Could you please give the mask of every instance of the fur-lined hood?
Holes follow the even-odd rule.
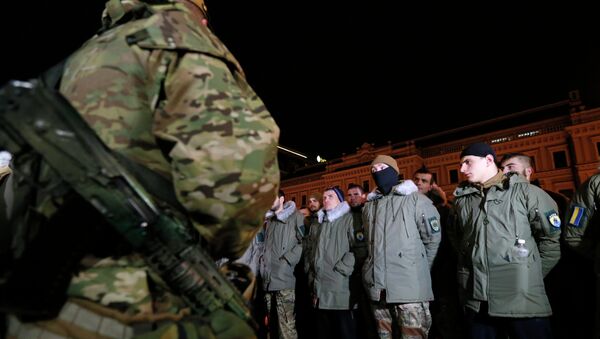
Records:
[[[270,219],[275,216],[279,221],[286,222],[286,221],[296,210],[296,206],[294,201],[288,201],[284,203],[283,208],[280,212],[276,213],[275,212],[271,210],[267,211],[265,215],[265,219]]]
[[[317,213],[318,218],[318,222],[320,223],[324,222],[325,218],[326,217],[328,217],[326,221],[331,222],[337,219],[350,212],[350,208],[349,204],[345,201],[344,201],[331,210],[329,211],[325,211],[324,209],[320,209]]]
[[[392,188],[393,194],[404,196],[411,194],[418,191],[418,187],[414,183],[412,180],[405,180],[400,183]],[[367,195],[367,201],[372,201],[380,198],[384,195],[377,189]]]

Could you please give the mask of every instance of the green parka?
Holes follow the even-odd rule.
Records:
[[[547,193],[518,175],[503,176],[501,181],[485,190],[478,185],[463,183],[454,191],[455,199],[454,221],[448,232],[453,244],[458,251],[458,278],[462,301],[466,307],[478,311],[482,301],[488,301],[489,315],[504,317],[535,317],[552,315],[551,308],[545,292],[543,278],[554,266],[560,258],[559,238],[560,234],[560,219],[557,212],[557,205]],[[515,253],[517,239],[525,240],[525,246],[528,250],[528,254],[522,258]]]
[[[566,232],[565,241],[568,246],[587,258],[592,259],[596,276],[596,300],[595,304],[596,310],[600,310],[600,248],[599,223],[597,210],[600,200],[600,173],[594,175],[589,178],[579,187],[572,200],[565,219],[566,226],[565,231]],[[594,338],[600,338],[600,312],[597,311],[594,318],[595,328]]]
[[[318,210],[318,227],[311,227],[312,250],[308,253],[309,267],[309,285],[318,301],[318,308],[330,310],[351,310],[351,304],[350,277],[354,269],[355,257],[351,250],[353,245],[353,220],[348,203],[344,201],[330,211]]]
[[[439,215],[432,202],[425,195],[418,193],[418,189],[412,181],[407,180],[395,186],[389,194],[383,195],[378,191],[368,194],[368,201],[363,208],[363,220],[367,235],[369,255],[363,267],[363,277],[365,285],[371,300],[380,301],[381,291],[386,290],[386,303],[412,303],[434,300],[431,285],[430,269],[436,254],[441,238]]]

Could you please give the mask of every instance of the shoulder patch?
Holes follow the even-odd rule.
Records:
[[[258,243],[263,243],[265,239],[264,233],[265,232],[261,231],[258,233],[257,234],[256,238]]]
[[[582,226],[580,224],[583,217],[585,213],[585,208],[581,206],[577,205],[573,205],[572,207],[570,216],[568,224],[570,226],[578,227]]]
[[[355,233],[355,239],[359,242],[365,241],[363,240],[365,239],[363,231],[359,231]]]
[[[547,218],[550,224],[555,228],[560,228],[561,224],[561,220],[556,211],[552,210],[545,212],[545,215]]]
[[[436,218],[438,217],[431,217],[433,218],[429,218],[428,221],[433,233],[436,233],[440,231],[440,224],[438,219]]]

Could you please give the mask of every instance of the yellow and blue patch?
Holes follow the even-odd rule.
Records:
[[[436,233],[440,231],[440,225],[439,220],[435,217],[431,217],[433,218],[429,218],[428,221],[433,233]]]
[[[577,205],[573,205],[572,208],[569,220],[569,226],[579,227],[581,226],[581,222],[585,214],[585,208],[581,206]]]
[[[560,218],[555,210],[550,210],[545,213],[546,217],[551,225],[555,228],[560,228],[561,224],[561,222]]]

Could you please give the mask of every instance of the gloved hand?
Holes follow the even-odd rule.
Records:
[[[220,272],[235,286],[242,295],[246,301],[250,301],[254,294],[256,284],[255,283],[256,279],[250,268],[244,264],[233,262],[228,262],[219,268]]]

